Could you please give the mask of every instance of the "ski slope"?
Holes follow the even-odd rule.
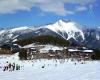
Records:
[[[0,80],[100,80],[100,75],[99,77],[100,71],[100,61],[86,61],[85,64],[78,63],[77,61],[65,60],[56,60],[52,59],[52,60],[43,59],[39,60],[23,61],[19,61],[18,56],[17,58],[17,54],[11,56],[5,57],[7,56],[0,56],[0,67],[1,65],[0,72]],[[2,71],[2,67],[3,65],[6,61],[13,62],[20,64],[22,66],[21,69],[22,70],[16,71],[16,70],[11,72],[7,71]],[[44,68],[41,67],[44,66]],[[75,64],[76,61],[76,66]]]

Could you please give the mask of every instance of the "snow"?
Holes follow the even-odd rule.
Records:
[[[85,38],[84,37],[84,33],[83,32],[79,27],[79,25],[74,22],[68,21],[70,22],[65,22],[62,20],[60,20],[55,23],[56,24],[46,26],[46,28],[47,28],[55,32],[61,36],[65,39],[66,39],[66,35],[65,37],[64,33],[67,33],[68,35],[67,41],[68,40],[71,38],[76,39],[75,35],[76,37],[76,33],[80,33],[78,34],[82,37],[83,41]],[[62,33],[61,35],[59,32],[59,31]]]
[[[34,44],[29,44],[27,45],[26,45],[22,48],[27,48],[34,47]]]
[[[68,49],[69,52],[81,51],[80,50],[76,49]]]
[[[69,60],[65,59],[66,60],[61,59],[57,60],[59,59],[54,60],[56,59],[52,59],[50,60],[44,59],[25,61],[19,61],[19,58],[17,57],[18,53],[17,54],[10,56],[0,56],[0,66],[6,62],[6,61],[15,62],[21,65],[22,66],[21,70],[17,71],[16,70],[11,72],[7,71],[3,72],[1,67],[0,70],[0,80],[100,80],[100,75],[99,77],[100,71],[100,61],[86,61],[85,64],[81,64],[81,63],[76,61],[71,61],[69,58]],[[41,67],[44,66],[44,68]],[[76,62],[76,66],[75,63],[75,62]]]
[[[18,40],[16,39],[15,39],[11,42],[16,42]]]
[[[92,50],[84,50],[72,49],[68,49],[69,52],[76,52],[76,51],[80,52],[78,51],[83,52],[87,52],[92,53],[94,51]]]
[[[83,52],[90,52],[90,53],[94,51],[92,50],[83,50]]]
[[[57,21],[56,23],[45,26],[35,27],[37,28],[28,26],[19,27],[7,30],[1,30],[0,32],[0,36],[2,36],[4,34],[8,35],[8,39],[11,38],[17,35],[29,33],[30,32],[34,32],[38,34],[39,34],[39,29],[43,28],[46,29],[44,28],[51,30],[59,35],[66,40],[68,40],[72,38],[75,40],[81,39],[79,40],[83,41],[85,39],[84,36],[83,32],[79,27],[81,26],[79,25],[74,22],[70,21],[66,22],[62,20]],[[15,37],[17,38],[19,36]],[[16,32],[16,35],[15,34]],[[1,38],[2,40],[2,37]],[[4,38],[5,40],[5,37]]]
[[[7,36],[10,38],[12,38],[13,34],[12,33]]]
[[[40,50],[40,53],[46,53],[50,50],[54,50],[52,51],[59,50],[63,50],[63,47],[51,45],[50,44],[44,45],[36,45],[33,43],[34,44],[30,44],[23,47],[24,48],[31,48],[32,50],[32,47],[43,46]],[[33,49],[34,49],[34,48],[33,47]]]
[[[63,47],[61,47],[50,45],[45,45],[45,47],[41,49],[40,48],[40,53],[46,53],[50,50],[56,51],[54,50],[63,50]]]
[[[30,28],[26,26],[24,27],[20,27],[11,29],[12,32],[24,30],[28,29]]]
[[[32,28],[28,26],[29,27],[25,26],[23,27],[19,27],[11,29],[6,30],[8,29],[4,30],[0,30],[0,37],[1,41],[8,39],[9,40],[10,39],[14,39],[12,38],[17,39],[17,37],[21,34],[29,33],[30,32],[34,31],[34,27]],[[16,33],[18,34],[15,34]]]
[[[7,32],[5,30],[1,30],[0,33],[1,36],[4,32]]]
[[[100,40],[100,35],[98,34],[96,34],[96,39],[99,40]]]

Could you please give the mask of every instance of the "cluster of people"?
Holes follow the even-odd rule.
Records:
[[[20,65],[14,63],[10,63],[7,61],[4,66],[3,71],[9,71],[20,70]]]

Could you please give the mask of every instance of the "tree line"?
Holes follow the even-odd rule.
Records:
[[[34,37],[26,39],[19,40],[14,43],[16,43],[22,46],[23,46],[34,43],[45,44],[51,44],[61,46],[67,46],[71,43],[70,42],[65,40],[65,39],[53,36],[36,36],[38,37]]]

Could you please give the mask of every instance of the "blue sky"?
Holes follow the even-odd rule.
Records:
[[[82,25],[90,27],[96,27],[100,26],[100,8],[99,3],[100,5],[100,0],[0,0],[0,27],[2,28],[6,27],[5,28],[11,27],[28,26],[38,26],[47,24],[52,23],[54,23],[60,19],[71,20],[76,22]]]

